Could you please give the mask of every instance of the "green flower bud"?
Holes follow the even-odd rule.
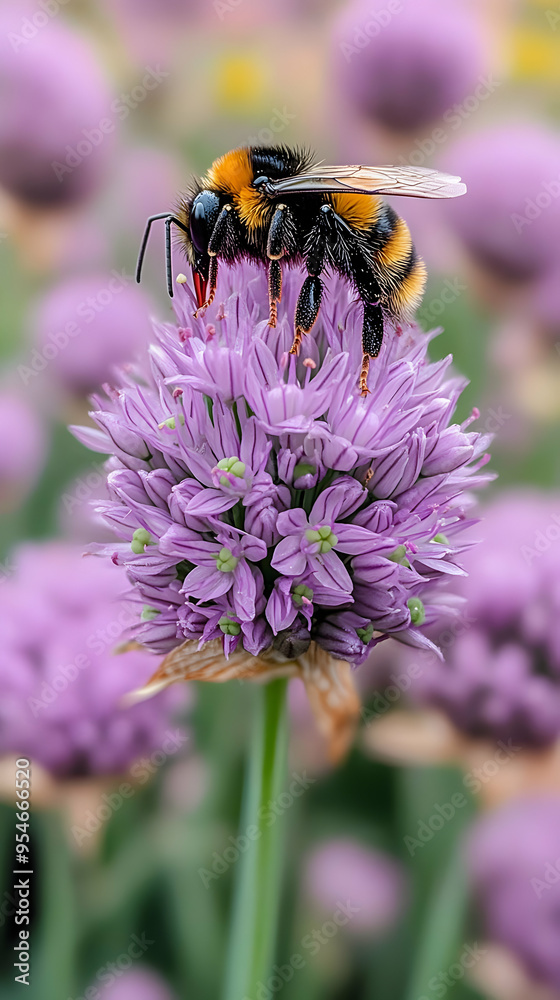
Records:
[[[218,622],[219,627],[224,634],[234,636],[239,635],[241,631],[241,625],[235,621],[224,615]]]
[[[331,528],[328,526],[321,526],[315,530],[313,529],[307,529],[305,533],[306,539],[312,543],[319,543],[319,554],[325,554],[335,547],[338,542],[338,538],[333,532]]]
[[[141,614],[141,621],[145,622],[152,620],[157,617],[160,613],[160,611],[147,605],[144,605]]]
[[[147,545],[153,544],[150,533],[145,528],[139,528],[134,531],[130,547],[134,554],[141,554],[144,552]]]
[[[407,550],[405,546],[401,544],[396,548],[392,554],[388,556],[389,560],[395,562],[408,568],[410,568],[410,563],[406,555]]]
[[[223,459],[219,461],[216,467],[218,470],[226,472],[233,475],[238,478],[243,478],[246,470],[246,464],[240,460],[237,456],[231,456],[233,457]],[[225,476],[220,477],[220,484],[225,487],[229,486],[230,482],[226,475]]]
[[[219,553],[213,556],[216,560],[217,569],[221,572],[229,573],[234,571],[238,563],[239,559],[232,554],[231,550],[225,547],[222,547]]]
[[[373,622],[365,628],[360,628],[356,629],[357,634],[364,644],[364,645],[368,645],[373,636],[374,630]]]
[[[308,475],[313,475],[316,471],[316,466],[310,463],[305,463],[303,462],[298,464],[294,467],[293,478],[296,479]]]
[[[303,606],[303,597],[311,601],[313,597],[313,590],[305,585],[303,584],[299,584],[294,587],[292,587],[291,592],[294,604],[299,607]]]
[[[417,596],[409,599],[407,603],[411,616],[411,621],[413,625],[422,625],[425,621],[426,615],[423,603]]]
[[[176,418],[177,417],[173,416],[168,418],[164,421],[158,425],[159,429],[166,427],[170,429],[176,429]],[[178,415],[180,425],[184,425],[185,419],[183,413]]]
[[[449,545],[449,539],[445,534],[439,533],[434,536],[433,541],[440,544]]]

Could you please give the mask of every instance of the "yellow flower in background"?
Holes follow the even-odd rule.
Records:
[[[260,52],[254,51],[239,52],[231,50],[222,55],[213,73],[214,97],[218,111],[233,113],[252,113],[262,108],[266,104],[269,91],[267,75]]]
[[[526,81],[531,80],[554,84],[560,80],[560,7],[556,10],[550,8],[547,12],[552,20],[553,15],[558,14],[556,30],[553,25],[543,17],[541,26],[519,26],[512,39],[512,74],[515,79]]]

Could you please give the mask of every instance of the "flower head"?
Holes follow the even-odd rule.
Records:
[[[0,652],[0,752],[26,754],[58,778],[121,772],[138,757],[160,748],[173,722],[172,713],[178,701],[167,693],[146,704],[123,709],[121,701],[131,688],[145,681],[153,668],[152,656],[138,649],[114,657],[115,646],[127,640],[129,627],[136,619],[134,607],[118,599],[128,586],[124,572],[102,561],[82,557],[80,548],[60,543],[29,545],[15,553],[13,574],[0,582],[0,629],[3,637]]]
[[[59,20],[52,20],[47,31],[36,28],[31,45],[26,22],[38,17],[34,4],[10,2],[2,6],[2,57],[0,61],[0,184],[17,199],[36,208],[67,206],[89,197],[100,188],[114,144],[112,135],[100,133],[99,122],[107,119],[112,97],[108,81],[94,51],[81,34]]]
[[[428,657],[419,682],[419,693],[424,700],[444,710],[461,730],[472,736],[498,739],[512,739],[526,746],[547,746],[560,736],[560,634],[558,623],[560,604],[557,543],[560,538],[560,497],[533,493],[514,493],[505,495],[487,508],[480,531],[486,540],[478,551],[466,555],[465,562],[469,575],[459,582],[458,590],[466,602],[458,628],[441,619],[434,631],[447,649],[445,662]]]
[[[35,483],[41,472],[46,458],[47,446],[47,434],[40,415],[34,411],[28,399],[19,391],[15,390],[10,386],[0,388],[0,426],[2,434],[2,447],[0,451],[0,510],[4,510],[16,505]]]
[[[421,4],[405,0],[394,14],[382,0],[357,0],[344,7],[336,23],[333,49],[337,68],[338,83],[343,94],[361,115],[397,132],[425,127],[442,116],[475,90],[484,67],[484,38],[481,26],[466,6],[447,4],[441,0],[426,0]]]
[[[382,934],[396,922],[407,902],[408,889],[405,871],[396,860],[383,852],[369,848],[350,838],[326,840],[315,848],[308,856],[304,876],[304,885],[308,896],[324,913],[333,913],[342,897],[348,898],[357,911],[347,926],[351,933],[364,934],[370,937]]]
[[[555,795],[522,797],[479,819],[472,831],[468,847],[468,863],[487,929],[493,940],[510,948],[534,979],[550,986],[556,991],[560,988],[560,954],[558,947],[560,900],[560,882],[557,869],[560,837],[560,799]]]
[[[116,270],[106,273],[95,273],[68,279],[52,287],[39,304],[34,320],[34,338],[38,352],[49,363],[45,367],[45,377],[50,379],[56,389],[79,395],[87,395],[111,376],[113,365],[128,362],[140,349],[146,349],[150,339],[149,304],[147,298],[137,286],[131,284],[130,278]]]
[[[451,168],[459,163],[469,183],[468,205],[448,204],[441,207],[447,219],[474,259],[485,272],[498,279],[516,283],[542,280],[556,270],[560,263],[558,236],[560,213],[558,166],[560,155],[560,141],[556,132],[534,123],[477,131],[465,136],[450,151],[445,165]]]
[[[153,612],[138,628],[137,638],[156,651],[170,651],[185,641],[218,642],[223,651],[295,660],[313,644],[340,659],[359,664],[378,641],[392,634],[410,644],[430,645],[418,626],[430,620],[432,595],[458,569],[459,535],[467,519],[466,488],[478,484],[488,438],[450,422],[463,382],[448,372],[451,358],[431,365],[426,356],[429,337],[415,328],[388,330],[380,356],[371,367],[369,397],[361,398],[356,380],[361,358],[360,308],[341,279],[329,282],[330,300],[313,336],[305,338],[300,359],[289,355],[293,303],[302,277],[296,272],[287,275],[277,328],[269,327],[266,275],[246,265],[223,273],[217,301],[205,318],[194,319],[192,294],[182,286],[177,325],[159,328],[150,355],[150,368],[126,373],[118,386],[108,386],[92,415],[100,430],[74,429],[78,437],[95,450],[112,453],[108,482],[111,500],[100,508],[122,540],[101,550],[125,567],[139,600]]]

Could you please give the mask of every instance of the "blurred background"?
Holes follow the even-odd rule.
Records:
[[[329,162],[434,166],[462,174],[469,196],[447,205],[403,199],[397,203],[429,268],[429,282],[418,319],[425,328],[443,327],[430,349],[434,358],[453,352],[457,370],[469,380],[457,419],[478,408],[482,427],[495,434],[492,467],[499,475],[483,501],[482,546],[465,556],[471,576],[456,586],[467,600],[458,622],[442,622],[433,636],[445,653],[445,665],[385,642],[359,673],[365,712],[357,745],[342,769],[331,771],[298,682],[291,686],[291,771],[303,778],[305,794],[273,805],[290,838],[277,963],[299,952],[304,964],[286,983],[280,974],[261,994],[293,1000],[424,1000],[451,995],[458,1000],[550,1000],[560,997],[560,139],[560,5],[554,0],[108,0],[3,0],[0,10],[0,802],[0,981],[7,1000],[22,988],[13,982],[14,754],[33,760],[31,846],[36,876],[31,914],[33,956],[31,1000],[168,1000],[219,996],[231,891],[241,845],[236,842],[250,687],[234,684],[175,690],[125,712],[120,697],[151,674],[154,659],[138,651],[114,661],[134,612],[117,599],[126,583],[103,564],[80,558],[86,544],[109,537],[92,512],[92,501],[103,496],[103,464],[69,435],[66,424],[87,422],[88,395],[149,341],[151,317],[172,318],[164,281],[163,231],[153,231],[141,289],[131,278],[146,216],[170,208],[189,179],[234,145],[280,143],[309,145]],[[358,913],[340,928],[332,916],[350,900]]]

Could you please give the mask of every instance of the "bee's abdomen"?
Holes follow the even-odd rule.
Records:
[[[384,204],[376,224],[371,232],[378,281],[384,296],[386,308],[397,317],[410,317],[421,302],[426,280],[426,272],[424,264],[415,248],[407,225],[390,206]]]

